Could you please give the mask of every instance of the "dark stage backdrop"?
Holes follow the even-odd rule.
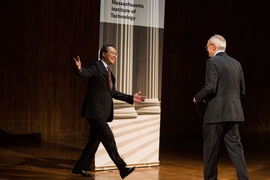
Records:
[[[268,54],[270,46],[269,44],[270,20],[267,15],[269,12],[269,3],[266,1],[255,1],[251,0],[245,1],[195,1],[197,2],[187,0],[181,1],[166,0],[165,13],[164,43],[162,95],[161,134],[161,142],[171,138],[185,138],[190,141],[194,137],[201,138],[202,119],[194,110],[195,106],[192,100],[194,96],[204,85],[205,65],[208,55],[204,47],[211,36],[215,34],[220,34],[224,36],[227,41],[227,53],[238,60],[242,64],[245,75],[246,87],[246,94],[242,100],[246,122],[240,125],[242,135],[242,139],[247,140],[251,137],[264,138],[270,139],[270,94],[270,84],[268,78],[270,75],[270,58]]]
[[[99,13],[100,5],[99,1],[79,0],[9,0],[1,3],[1,26],[0,30],[1,34],[1,62],[0,81],[1,85],[0,92],[1,96],[0,121],[0,129],[2,133],[6,132],[9,136],[13,135],[30,134],[40,134],[41,139],[64,139],[87,138],[89,126],[80,116],[81,105],[86,89],[87,80],[74,74],[74,63],[73,58],[80,54],[83,66],[88,66],[91,61],[96,61],[98,53],[99,31]]]
[[[76,139],[87,138],[89,126],[80,116],[81,105],[86,88],[86,80],[77,76],[73,73],[74,64],[72,57],[80,55],[84,66],[88,66],[90,62],[97,60],[99,29],[99,1],[78,0],[9,0],[2,2],[0,14],[1,26],[0,30],[1,36],[0,46],[1,50],[0,92],[1,96],[0,109],[0,133],[8,133],[8,135],[33,134],[40,134],[41,139]],[[269,6],[267,1],[218,1],[214,3],[209,1],[171,0],[166,0],[165,16],[162,91],[161,124],[161,145],[167,144],[170,139],[186,139],[190,140],[194,137],[201,138],[202,119],[194,110],[195,106],[192,101],[193,97],[204,85],[205,62],[208,57],[204,47],[210,36],[217,33],[223,35],[227,41],[227,53],[241,62],[245,74],[246,84],[246,96],[242,99],[246,120],[241,126],[243,138],[250,136],[257,137],[270,137],[270,108],[269,97],[270,87],[268,79],[269,75],[270,60],[268,55],[270,24],[268,16]]]

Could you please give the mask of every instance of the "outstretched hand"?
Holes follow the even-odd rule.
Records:
[[[133,95],[133,101],[136,102],[144,102],[147,97],[145,96],[141,96],[140,93],[141,95],[141,91],[138,92]]]
[[[81,63],[80,58],[78,55],[76,60],[76,58],[73,58],[75,62],[75,64],[77,71],[80,71],[81,69]]]

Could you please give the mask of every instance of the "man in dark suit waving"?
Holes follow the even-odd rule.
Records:
[[[229,56],[225,53],[226,45],[225,39],[219,35],[214,35],[209,39],[205,48],[207,49],[210,58],[206,62],[206,68],[205,85],[195,96],[193,100],[195,103],[199,103],[204,100],[208,100],[208,106],[204,116],[203,133],[204,163],[204,180],[217,180],[218,173],[217,166],[218,164],[219,148],[221,140],[223,139],[230,157],[236,170],[238,179],[241,180],[248,180],[248,174],[245,160],[243,147],[240,140],[240,136],[238,127],[240,122],[244,121],[244,117],[240,98],[245,94],[245,86],[243,73],[241,65],[238,61]]]
[[[87,92],[85,96],[82,108],[81,116],[87,120],[91,127],[89,138],[89,140],[84,149],[79,159],[73,169],[71,173],[78,174],[85,176],[92,177],[93,175],[86,172],[89,168],[92,160],[95,154],[100,143],[101,142],[104,146],[108,154],[117,167],[120,173],[121,178],[123,179],[136,169],[136,167],[126,167],[126,163],[124,161],[120,156],[117,149],[113,134],[107,122],[111,122],[113,119],[113,111],[114,111],[112,98],[124,101],[131,104],[135,102],[143,102],[146,98],[145,96],[141,96],[139,92],[133,95],[124,94],[116,90],[115,85],[115,78],[110,71],[109,66],[114,64],[118,55],[114,46],[109,44],[102,45],[100,52],[100,60],[91,64],[89,68],[82,68],[81,65],[80,57],[74,58],[75,63],[76,67],[75,72],[80,76],[88,78]]]

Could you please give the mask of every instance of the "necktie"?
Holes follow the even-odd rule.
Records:
[[[110,90],[112,90],[112,83],[111,72],[109,68],[110,67],[106,67],[108,68],[108,71],[109,83]]]

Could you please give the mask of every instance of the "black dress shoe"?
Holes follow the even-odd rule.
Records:
[[[133,172],[136,168],[136,166],[129,168],[125,167],[124,169],[120,171],[120,175],[122,179],[123,179]]]
[[[88,173],[85,171],[80,169],[74,168],[73,167],[72,173],[75,174],[79,174],[85,177],[93,177],[93,175]]]

